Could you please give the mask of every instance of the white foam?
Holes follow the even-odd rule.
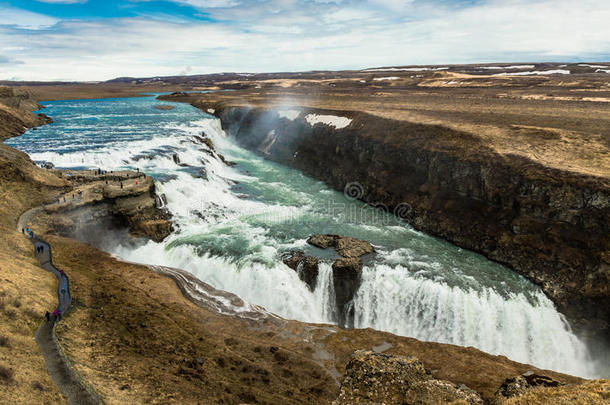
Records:
[[[209,114],[213,114],[215,113],[215,109],[211,108],[208,108],[207,111]]]
[[[313,126],[319,123],[322,123],[339,129],[347,127],[352,121],[352,119],[346,117],[342,117],[333,115],[328,115],[308,114],[305,118],[308,123]]]

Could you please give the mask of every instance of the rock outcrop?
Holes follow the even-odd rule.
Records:
[[[333,405],[349,405],[357,403],[370,404],[420,404],[420,405],[445,403],[484,404],[483,400],[478,393],[463,385],[459,386],[448,381],[438,380],[433,378],[430,371],[425,368],[422,362],[415,358],[389,355],[360,350],[355,352],[347,365],[339,396]]]
[[[572,172],[543,165],[520,155],[500,154],[490,148],[482,137],[438,125],[419,124],[388,119],[360,112],[301,109],[301,114],[295,119],[280,117],[275,109],[236,107],[193,102],[200,109],[213,108],[225,131],[236,139],[241,146],[260,153],[260,145],[265,145],[265,157],[301,170],[308,175],[325,182],[337,190],[344,190],[347,184],[356,182],[362,187],[356,198],[370,204],[382,204],[418,229],[443,238],[461,247],[482,253],[489,258],[508,265],[542,287],[545,292],[572,321],[582,321],[607,332],[610,316],[610,178]],[[323,124],[310,125],[303,117],[308,113],[347,117],[351,120],[348,126],[340,128]],[[275,141],[271,144],[266,137],[272,130]]]
[[[333,286],[335,294],[337,321],[340,326],[349,327],[354,327],[354,309],[351,303],[361,283],[362,261],[358,258],[353,257],[351,258],[340,258],[335,261],[332,266],[332,271]]]
[[[282,255],[282,260],[287,266],[296,271],[300,279],[307,284],[310,290],[313,291],[317,283],[319,259],[313,256],[308,256],[302,251],[290,251]]]
[[[341,257],[337,258],[332,264],[332,278],[335,297],[336,321],[341,327],[354,327],[354,312],[351,303],[360,285],[363,265],[361,257],[374,252],[374,248],[369,242],[348,236],[329,234],[314,234],[307,239],[307,243],[321,249],[333,248]],[[307,284],[311,292],[316,288],[319,271],[320,258],[306,254],[301,250],[285,252],[282,256],[282,261],[289,267],[296,271],[300,279]]]
[[[333,248],[341,257],[335,260],[332,265],[332,270],[333,286],[335,294],[337,321],[340,326],[349,327],[353,327],[354,321],[354,313],[353,308],[350,304],[361,283],[361,273],[363,265],[361,257],[374,252],[374,248],[369,242],[348,236],[329,234],[315,234],[307,239],[307,243],[321,249]]]
[[[98,175],[91,171],[53,171],[69,179],[73,187],[72,191],[59,197],[54,203],[45,206],[45,211],[48,217],[43,220],[47,227],[47,232],[52,231],[61,235],[70,236],[80,235],[80,238],[95,244],[96,231],[101,223],[110,228],[128,228],[132,236],[145,237],[157,242],[163,241],[172,231],[171,216],[167,210],[159,207],[162,200],[156,196],[153,179],[140,173],[126,171],[105,175]]]
[[[496,404],[500,404],[506,400],[506,399],[525,395],[530,389],[540,387],[557,387],[565,385],[565,383],[555,380],[550,377],[536,374],[532,372],[527,372],[522,375],[506,379],[495,394],[494,401]]]
[[[327,234],[326,235],[316,234],[307,239],[307,243],[322,249],[326,249],[331,247],[335,249],[338,254],[346,258],[357,258],[374,252],[374,248],[369,242],[347,236]]]

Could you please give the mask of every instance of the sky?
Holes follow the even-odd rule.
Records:
[[[8,1],[0,0],[0,80],[60,80],[97,81],[127,76],[143,77],[224,72],[266,72],[353,69],[383,66],[499,62],[593,62],[610,61],[610,0],[165,0],[30,0]]]

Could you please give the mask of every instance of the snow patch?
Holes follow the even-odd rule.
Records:
[[[603,72],[608,73],[610,74],[610,69],[596,69],[595,73]]]
[[[538,71],[516,72],[512,73],[506,72],[492,75],[495,76],[508,76],[529,75],[537,75],[558,74],[570,74],[570,70],[559,69],[555,69],[557,70]]]
[[[300,112],[301,111],[291,109],[289,110],[279,110],[277,115],[281,118],[285,118],[290,120],[294,120],[299,116]]]
[[[392,80],[396,80],[400,78],[396,76],[392,76],[390,77],[385,77],[373,78],[374,81],[379,81]]]
[[[579,64],[577,65],[582,67],[599,68],[607,68],[610,66],[604,65],[599,65],[583,64]]]
[[[415,72],[422,71],[426,71],[433,70],[431,71],[442,70],[446,70],[450,68],[448,67],[431,68],[427,67],[416,67],[414,68],[380,68],[366,69],[362,71],[365,72],[375,72],[396,71],[410,71]]]
[[[333,126],[338,129],[345,128],[351,123],[352,119],[345,117],[341,117],[332,115],[328,115],[308,114],[305,118],[308,123],[312,126],[316,125],[318,123],[322,123],[331,126]]]
[[[510,66],[481,66],[476,68],[481,69],[492,70],[511,69],[531,69],[535,67],[535,65],[512,65]]]

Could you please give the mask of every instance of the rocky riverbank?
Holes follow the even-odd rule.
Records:
[[[610,314],[610,177],[576,172],[547,166],[518,154],[501,154],[486,144],[484,137],[440,125],[428,125],[384,118],[362,112],[313,109],[298,107],[292,109],[233,107],[228,104],[189,99],[195,106],[220,118],[223,129],[241,145],[279,163],[286,164],[370,204],[386,208],[419,229],[448,240],[459,246],[479,252],[492,259],[508,265],[541,286],[546,293],[571,320],[608,333]],[[533,131],[529,136],[549,137],[554,133],[544,130]]]

